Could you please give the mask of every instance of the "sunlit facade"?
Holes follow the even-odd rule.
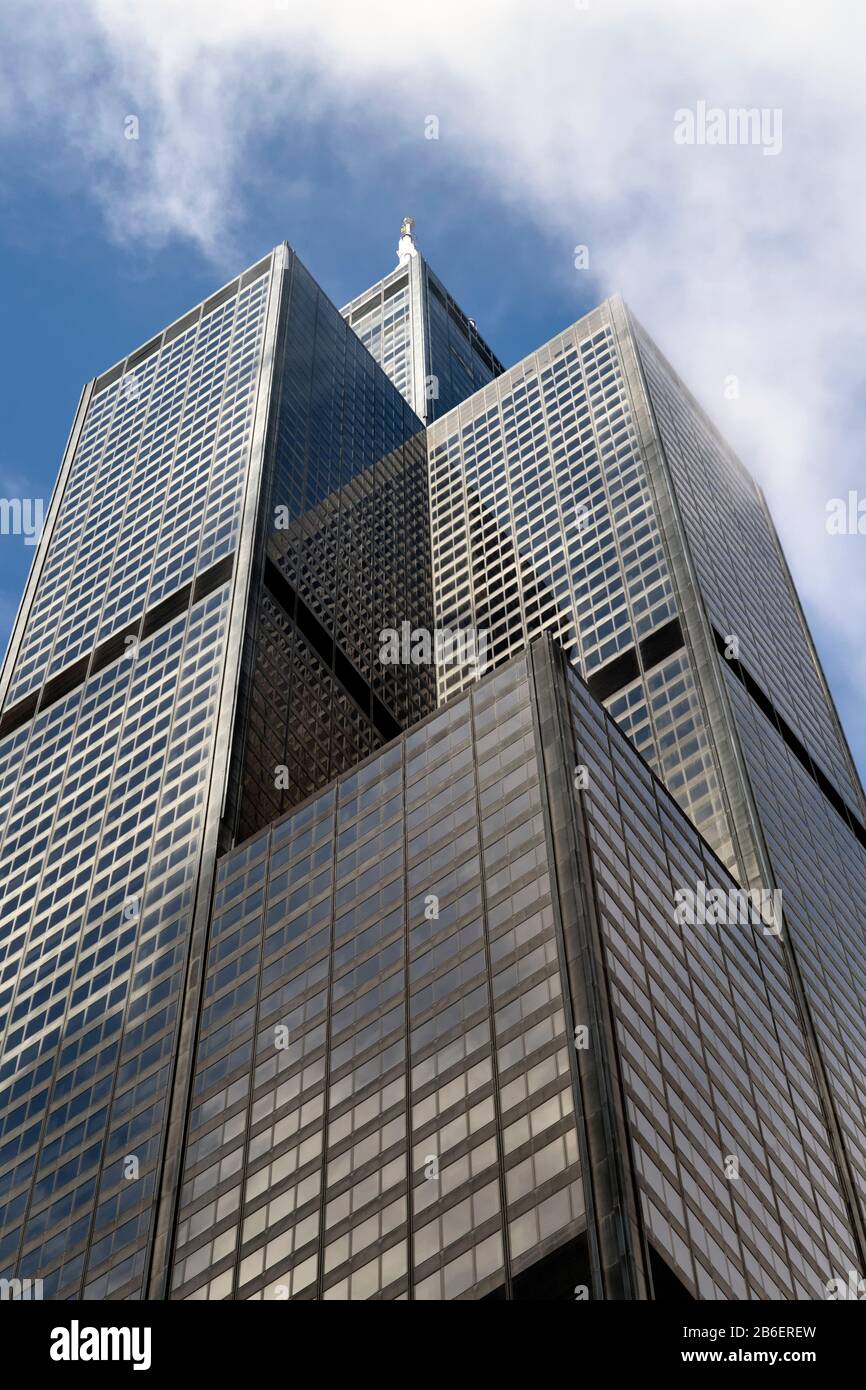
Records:
[[[541,631],[556,634],[568,658],[739,883],[749,889],[782,895],[785,957],[858,1245],[857,1270],[866,1266],[863,1212],[866,1193],[866,962],[860,920],[866,876],[866,801],[761,490],[619,297],[613,297],[428,428],[436,621],[487,631],[491,665],[506,661]],[[468,687],[477,673],[451,665],[437,672],[440,700]]]
[[[674,791],[681,806],[731,868],[738,862],[728,811],[693,668],[685,649],[680,607],[654,496],[646,434],[646,410],[636,393],[622,345],[624,308],[610,300],[428,428],[436,622],[443,627],[464,627],[486,633],[490,664],[503,661],[543,630],[554,633],[595,694],[615,713],[644,757]],[[444,700],[476,678],[475,669],[453,663],[439,670],[439,697]]]
[[[84,388],[0,680],[0,1278],[40,1279],[49,1299],[805,1299],[866,1266],[866,959],[859,905],[866,899],[866,802],[761,491],[619,297],[610,299],[506,372],[418,252],[407,218],[392,273],[339,312],[285,243]],[[781,918],[767,925],[677,917],[681,893],[780,894]],[[482,636],[485,660],[386,659],[384,634],[437,630]]]
[[[466,315],[414,245],[413,219],[406,219],[398,248],[398,267],[340,310],[362,342],[421,419],[427,424],[468,398],[503,371],[503,366],[479,333],[475,322]]]
[[[692,929],[674,921],[675,885],[696,875],[724,891],[735,882],[548,637],[542,638],[382,751],[220,861],[183,1175],[171,1296],[176,1299],[378,1299],[817,1298],[837,1272],[854,1267],[856,1246],[782,945],[757,927]],[[573,781],[576,765],[590,769],[585,788]]]
[[[379,628],[402,617],[429,624],[430,594],[426,462],[420,423],[287,246],[282,246],[95,381],[84,390],[39,552],[23,601],[0,684],[0,938],[3,1060],[0,1075],[0,1273],[42,1279],[45,1297],[130,1298],[158,1286],[170,1242],[173,1181],[198,1004],[195,972],[207,934],[212,879],[218,851],[330,779],[433,707],[432,673],[412,667],[384,672],[377,661]],[[411,541],[413,564],[396,563],[398,540]]]

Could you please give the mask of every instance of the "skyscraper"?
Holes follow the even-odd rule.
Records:
[[[100,1298],[801,1298],[864,1266],[865,952],[856,912],[866,889],[866,803],[761,492],[617,296],[506,372],[419,255],[407,218],[394,273],[338,312],[285,244],[85,388],[0,681],[0,1275],[43,1279],[46,1296]],[[383,634],[436,629],[485,635],[488,673],[474,660],[384,659]]]
[[[505,660],[541,630],[557,634],[571,660],[739,883],[748,889],[782,894],[785,955],[858,1243],[860,1268],[864,1257],[866,1004],[861,908],[866,869],[863,793],[761,490],[618,297],[613,297],[429,428],[436,623],[487,627],[492,665]],[[440,698],[465,687],[476,674],[453,665],[439,671]]]
[[[392,272],[340,310],[367,348],[420,418],[427,423],[451,409],[503,371],[503,367],[478,332],[475,322],[468,318],[427,264],[414,241],[414,218],[405,218],[397,248],[398,265]]]
[[[678,885],[700,879],[710,892],[735,893],[735,881],[546,635],[398,739],[220,861],[181,1191],[171,1295],[174,1299],[438,1299],[818,1298],[829,1280],[857,1267],[857,1244],[781,942],[760,923],[693,925],[673,915]]]
[[[738,851],[694,673],[684,655],[682,623],[665,536],[652,489],[650,437],[622,351],[613,301],[606,303],[429,427],[436,622],[443,627],[464,626],[486,631],[491,664],[505,659],[540,631],[553,631],[596,695],[621,718],[637,747],[673,790],[688,815],[731,868],[738,864]],[[439,673],[440,699],[461,689],[475,674],[454,663]]]
[[[429,625],[430,589],[426,461],[419,421],[288,248],[283,245],[85,388],[3,671],[0,726],[3,1044],[0,1095],[3,1270],[43,1279],[46,1296],[134,1297],[145,1288],[161,1181],[170,1188],[185,1111],[185,1077],[198,1009],[197,987],[217,853],[347,767],[433,707],[431,672],[413,667],[382,668],[376,660],[380,628],[403,619]]]

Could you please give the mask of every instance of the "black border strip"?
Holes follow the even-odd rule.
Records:
[[[230,579],[234,566],[234,553],[213,565],[196,578],[195,583],[189,583],[162,600],[138,619],[117,631],[93,650],[14,705],[6,709],[0,719],[0,740],[14,732],[44,710],[54,704],[123,655],[129,638],[144,640]]]
[[[586,682],[593,695],[600,703],[641,675],[641,672],[635,647],[630,647],[597,671],[586,677]]]
[[[866,828],[822,770],[814,761],[801,741],[761,687],[738,659],[726,656],[726,640],[713,626],[714,638],[721,658],[739,680],[755,703],[779,734],[785,743],[863,847],[866,848]]]
[[[341,683],[359,708],[371,721],[375,729],[388,741],[400,735],[404,730],[312,611],[300,597],[272,559],[266,558],[264,569],[264,582],[272,596],[327,667]]]

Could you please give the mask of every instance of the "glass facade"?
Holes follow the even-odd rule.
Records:
[[[728,887],[735,882],[554,646],[544,639],[220,862],[183,1176],[171,1296],[176,1299],[434,1299],[537,1296],[544,1268],[558,1268],[543,1297],[602,1293],[601,1235],[618,1217],[596,1182],[590,1205],[583,1174],[599,1162],[597,1126],[586,1124],[587,1069],[601,1067],[602,1033],[591,1028],[587,1051],[577,1042],[587,981],[579,933],[595,935],[614,1040],[605,1061],[627,1137],[622,1159],[641,1197],[635,1223],[687,1292],[706,1298],[811,1298],[854,1258],[854,1244],[782,949],[755,929],[683,928],[674,923],[675,886],[684,874]],[[571,786],[575,759],[590,770],[586,790]],[[630,1258],[641,1264],[643,1241],[632,1233]],[[563,887],[572,875],[582,905]]]
[[[143,1291],[166,1115],[215,752],[243,497],[252,461],[256,403],[272,281],[270,257],[94,384],[87,395],[83,422],[65,467],[41,572],[35,572],[4,675],[6,695],[0,733],[0,849],[3,1060],[0,1078],[0,1184],[3,1205],[0,1261],[4,1274],[42,1278],[46,1297],[135,1297]]]
[[[116,634],[234,550],[241,515],[239,501],[245,477],[269,283],[264,269],[255,281],[214,308],[199,312],[188,326],[174,325],[176,336],[154,341],[143,360],[126,362],[122,375],[100,389],[97,381],[64,495],[60,514],[6,696],[6,706],[13,705]]]
[[[86,388],[0,683],[0,1037],[0,1276],[42,1279],[46,1297],[127,1298],[160,1291],[173,1202],[178,1126],[185,1115],[189,1052],[197,1027],[199,964],[205,941],[217,850],[332,778],[434,707],[430,669],[379,663],[379,630],[403,620],[429,625],[431,606],[426,458],[419,420],[287,247],[282,246]]]
[[[416,253],[376,285],[353,300],[340,310],[364,345],[418,415],[427,424],[466,400],[503,371],[503,366],[420,254]]]
[[[100,1299],[564,1299],[821,1297],[829,1280],[866,1267],[866,957],[858,908],[866,896],[866,802],[761,491],[617,296],[506,372],[412,245],[394,272],[339,312],[284,244],[84,389],[0,684],[0,1278],[42,1279],[46,1297]],[[781,931],[725,919],[680,920],[675,904],[690,889],[729,898],[739,890],[781,892]],[[445,630],[475,634],[488,660],[440,661],[383,657],[384,635]]]
[[[669,527],[693,574],[705,622],[688,624],[690,643],[720,747],[729,738],[736,753],[737,770],[728,762],[727,780],[746,807],[756,844],[757,871],[752,878],[782,893],[789,963],[809,1025],[811,1053],[825,1089],[825,1109],[837,1134],[836,1149],[859,1232],[859,1257],[851,1267],[864,1268],[864,1219],[866,1188],[866,1020],[863,1013],[866,958],[861,928],[861,892],[866,880],[866,833],[863,792],[762,493],[641,327],[632,318],[628,322],[639,360],[643,389],[652,411],[677,508]]]
[[[501,663],[542,630],[557,635],[570,660],[738,882],[756,891],[781,892],[784,908],[783,949],[837,1164],[855,1224],[859,1267],[864,1264],[864,963],[856,906],[866,861],[863,794],[763,497],[753,480],[619,298],[613,298],[428,428],[436,623],[472,627],[489,633],[492,664]],[[476,676],[471,667],[441,666],[438,675],[440,700],[466,687]]]
[[[523,1271],[581,1234],[584,1221],[569,1052],[529,691],[525,659],[454,703],[220,862],[179,1215],[172,1293],[173,1298],[479,1298],[511,1290]],[[582,1270],[580,1249],[568,1252],[569,1295]]]
[[[702,600],[711,623],[722,636],[737,636],[741,660],[844,799],[863,817],[864,795],[849,754],[762,492],[646,334],[631,320],[648,394],[673,485]]]
[[[678,606],[652,493],[644,447],[610,305],[604,305],[428,428],[436,625],[487,633],[490,663],[498,665],[543,630],[556,634],[572,662],[630,732],[647,762],[662,775],[687,813],[731,868],[738,863],[717,767],[698,690],[685,658]],[[473,666],[441,666],[437,683],[444,700],[476,678]]]
[[[676,812],[670,797],[570,670],[567,699],[574,731],[574,759],[589,772],[580,803],[589,840],[596,913],[602,935],[635,1174],[646,1231],[682,1283],[701,1299],[821,1299],[829,1279],[857,1266],[857,1250],[782,943],[758,924],[678,923],[673,907],[678,889],[688,884],[729,892],[736,882],[685,818]]]
[[[435,708],[435,677],[428,666],[381,663],[382,631],[433,626],[426,451],[421,423],[296,257],[285,275],[273,401],[259,523],[260,543],[248,620],[247,648],[238,714],[230,819],[235,837],[245,838]]]

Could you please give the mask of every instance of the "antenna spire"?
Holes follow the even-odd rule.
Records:
[[[408,216],[403,219],[400,231],[400,237],[397,249],[398,265],[407,264],[410,259],[418,254],[414,239],[414,232],[415,218]]]

